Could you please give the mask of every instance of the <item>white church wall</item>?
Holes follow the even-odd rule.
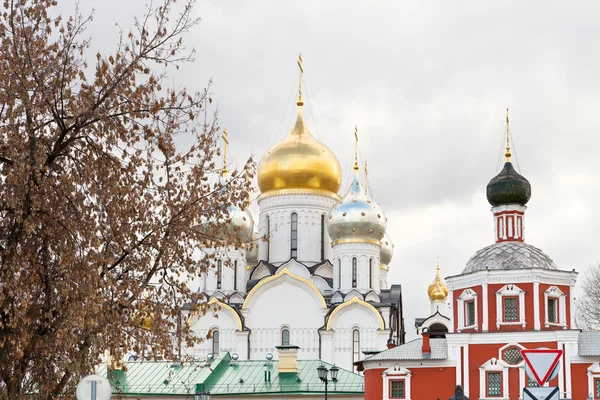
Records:
[[[382,323],[385,324],[377,311],[372,309],[357,299],[353,299],[351,304],[347,305],[338,312],[332,315],[331,320],[327,325],[334,332],[333,339],[333,362],[341,367],[352,370],[353,354],[353,334],[354,330],[358,330],[360,334],[359,346],[360,358],[364,358],[363,351],[376,350],[380,350],[385,349],[387,342],[389,331],[385,329],[381,329]]]
[[[259,219],[259,231],[261,236],[267,235],[267,215],[270,219],[270,243],[260,242],[259,247],[259,259],[267,260],[273,264],[283,263],[291,258],[291,214],[295,212],[298,216],[298,255],[297,259],[308,265],[312,265],[321,261],[321,215],[326,215],[337,200],[330,197],[308,194],[287,194],[289,195],[270,196],[259,199],[260,214]],[[326,229],[324,229],[324,259],[332,259],[331,240]],[[266,255],[269,248],[270,255]]]
[[[334,258],[333,262],[334,268],[334,275],[341,279],[339,287],[334,282],[334,286],[344,292],[352,290],[352,259],[357,257],[357,284],[355,289],[363,293],[373,290],[380,293],[380,245],[365,243],[342,243],[335,245],[334,251]],[[341,260],[341,277],[339,270],[338,261]],[[372,272],[372,277],[369,276]]]
[[[201,343],[195,344],[193,348],[187,348],[188,355],[203,359],[209,353],[213,353],[213,338],[208,339],[209,332],[219,330],[219,352],[227,351],[240,353],[243,349],[239,349],[237,344],[238,342],[236,333],[239,329],[240,321],[231,311],[224,308],[218,309],[218,305],[214,304],[210,310],[219,309],[215,312],[208,311],[205,315],[193,315],[190,324],[190,329],[194,332],[194,337],[198,337],[202,339]],[[246,352],[242,354],[247,354],[247,350]]]
[[[246,319],[246,324],[252,332],[250,338],[250,351],[251,359],[262,359],[268,351],[276,356],[276,346],[281,344],[281,331],[284,327],[290,330],[290,344],[300,346],[298,357],[302,359],[313,359],[319,357],[319,339],[317,329],[323,325],[323,319],[327,309],[320,294],[315,292],[310,285],[286,274],[284,274],[256,289],[247,300],[243,312]]]

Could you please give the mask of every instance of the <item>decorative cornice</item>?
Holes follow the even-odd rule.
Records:
[[[385,323],[382,316],[377,310],[377,309],[370,304],[362,300],[358,297],[354,297],[349,301],[345,302],[335,308],[328,319],[327,323],[326,330],[331,330],[331,324],[335,315],[341,310],[345,308],[355,304],[362,305],[366,307],[376,314],[379,319],[380,323],[380,329],[383,330],[385,329]]]
[[[246,309],[248,305],[249,301],[259,288],[285,275],[292,279],[296,280],[305,284],[311,288],[317,295],[320,302],[323,308],[327,308],[326,303],[321,293],[317,287],[311,282],[307,279],[294,274],[290,271],[286,267],[274,275],[269,277],[265,278],[256,284],[247,295],[247,296],[241,309]]]
[[[454,290],[476,286],[486,283],[501,283],[508,284],[531,283],[535,282],[558,285],[574,286],[576,282],[578,273],[574,271],[552,270],[533,268],[527,269],[491,270],[483,270],[465,274],[447,277],[446,282],[450,290]]]
[[[363,239],[341,239],[332,242],[332,246],[334,246],[344,244],[369,244],[381,247],[381,244],[379,240]]]
[[[215,304],[219,305],[220,307],[225,309],[231,312],[237,321],[238,330],[241,331],[243,330],[243,325],[240,317],[237,313],[232,307],[225,303],[221,302],[217,297],[213,297],[205,304],[208,306]],[[198,314],[198,310],[191,312],[188,318],[187,323],[189,324],[194,316]]]
[[[258,201],[269,197],[291,195],[315,195],[319,196],[332,198],[339,201],[341,199],[339,195],[326,190],[316,189],[311,189],[307,188],[305,189],[282,189],[270,191],[263,193],[258,197]]]

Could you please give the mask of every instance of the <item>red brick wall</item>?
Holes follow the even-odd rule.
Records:
[[[364,370],[364,394],[365,392],[364,400],[381,400],[383,396],[383,384],[382,373],[388,368],[379,368],[375,369]]]
[[[453,395],[456,384],[456,373],[454,367],[433,367],[429,368],[408,368],[412,371],[411,380],[411,398],[417,400],[434,400],[438,399],[445,400],[449,398]]]
[[[580,399],[585,400],[589,394],[588,392],[587,371],[591,364],[587,363],[585,364],[571,364],[572,391],[572,398],[576,400]]]
[[[475,395],[479,394],[480,387],[479,386],[479,367],[492,358],[499,358],[499,349],[508,343],[502,343],[500,344],[473,344],[469,345],[469,397],[474,398],[479,398]],[[518,367],[509,368],[509,394],[511,399],[520,397],[518,394],[522,388],[519,387],[519,382]],[[541,342],[537,343],[522,343],[528,348],[533,349],[543,347],[553,349],[557,348],[557,342]],[[558,378],[555,378],[550,384],[550,386],[558,386]]]

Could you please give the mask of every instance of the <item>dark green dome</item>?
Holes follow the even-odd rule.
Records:
[[[509,204],[519,204],[524,206],[529,200],[531,196],[531,186],[527,179],[516,172],[511,162],[506,162],[503,169],[498,175],[491,179],[487,186],[487,198],[489,203],[493,206],[497,206]]]

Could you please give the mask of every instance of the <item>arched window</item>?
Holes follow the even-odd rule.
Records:
[[[352,331],[352,359],[353,363],[359,360],[360,358],[360,332],[358,328],[357,328]],[[357,367],[355,365],[354,369],[356,370]]]
[[[218,259],[220,260],[217,260],[217,289],[221,289],[222,285],[222,260]]]
[[[267,259],[266,261],[268,262],[270,258],[270,243],[271,239],[270,234],[270,216],[267,215],[266,218],[266,235],[268,240],[267,241]]]
[[[298,248],[297,242],[298,240],[298,217],[297,213],[292,213],[291,216],[291,258],[297,258]]]
[[[321,220],[320,245],[321,245],[320,250],[320,258],[322,262],[325,258],[325,215],[321,214]]]
[[[356,288],[357,286],[357,259],[355,256],[352,260],[352,288]]]
[[[233,270],[234,268],[234,290],[237,290],[238,286],[238,267],[238,263],[236,259],[234,262]]]
[[[220,343],[220,333],[217,329],[212,332],[212,351],[213,357],[215,357],[219,354],[220,346],[219,341]]]
[[[342,258],[338,259],[338,289],[341,289],[342,273],[342,263],[341,259]]]
[[[369,260],[369,286],[372,290],[373,288],[373,272],[372,263],[373,259],[371,257]]]
[[[290,333],[289,329],[285,328],[287,329],[283,329],[281,333],[281,345],[284,346],[288,346],[290,343]]]

